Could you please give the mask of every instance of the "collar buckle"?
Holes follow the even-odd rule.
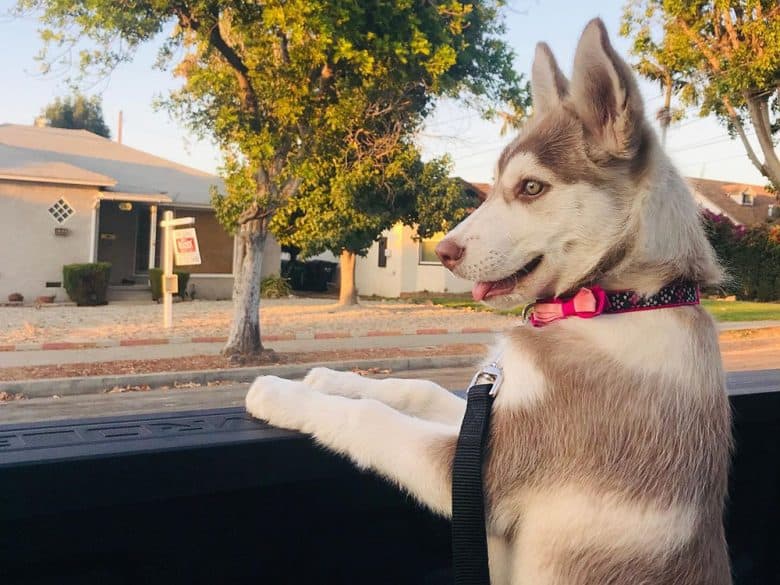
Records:
[[[473,377],[469,385],[467,392],[474,386],[485,384],[491,384],[492,388],[490,389],[489,394],[491,397],[495,397],[503,380],[503,369],[494,361],[481,368]]]

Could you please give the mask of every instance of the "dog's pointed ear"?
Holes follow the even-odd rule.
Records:
[[[533,106],[535,113],[543,113],[550,110],[561,102],[568,92],[569,82],[559,68],[550,48],[546,43],[538,43],[536,47],[535,56],[532,67],[532,77],[531,86]]]
[[[572,103],[586,130],[602,152],[613,157],[628,159],[636,155],[643,139],[644,119],[642,99],[631,68],[619,57],[610,43],[604,23],[598,18],[589,22],[584,30],[576,51],[570,93]]]

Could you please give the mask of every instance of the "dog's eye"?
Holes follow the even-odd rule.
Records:
[[[534,180],[524,180],[521,186],[520,194],[526,196],[535,197],[542,193],[545,186],[542,182]]]

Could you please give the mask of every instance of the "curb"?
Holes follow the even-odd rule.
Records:
[[[210,370],[201,370],[130,375],[98,376],[0,382],[0,392],[22,394],[27,398],[45,398],[53,396],[68,396],[88,394],[97,394],[117,386],[137,386],[146,385],[153,388],[191,382],[204,385],[210,382],[221,381],[240,383],[250,382],[260,375],[274,375],[287,378],[301,378],[311,369],[317,367],[327,367],[338,370],[377,368],[401,371],[432,368],[463,367],[472,366],[477,363],[479,357],[470,355],[451,356],[406,357],[329,362],[313,362],[309,363]]]
[[[139,338],[105,339],[92,342],[65,342],[25,343],[0,345],[0,352],[8,352],[52,350],[75,350],[116,347],[211,343],[226,343],[227,337],[220,336],[195,336],[190,337],[174,336],[157,338]],[[324,331],[314,333],[310,331],[282,334],[271,334],[262,336],[263,342],[340,339],[341,338],[356,338],[388,336],[425,335],[468,334],[479,333],[502,333],[506,328],[463,327],[453,329],[431,328],[402,331],[401,330],[385,331],[372,330],[355,332],[351,331]]]

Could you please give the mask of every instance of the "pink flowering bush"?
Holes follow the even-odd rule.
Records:
[[[739,299],[765,301],[780,300],[780,225],[762,225],[748,228],[736,225],[725,216],[704,209],[702,215],[707,235],[721,262],[727,270],[728,278],[724,287],[725,292],[736,295]]]

